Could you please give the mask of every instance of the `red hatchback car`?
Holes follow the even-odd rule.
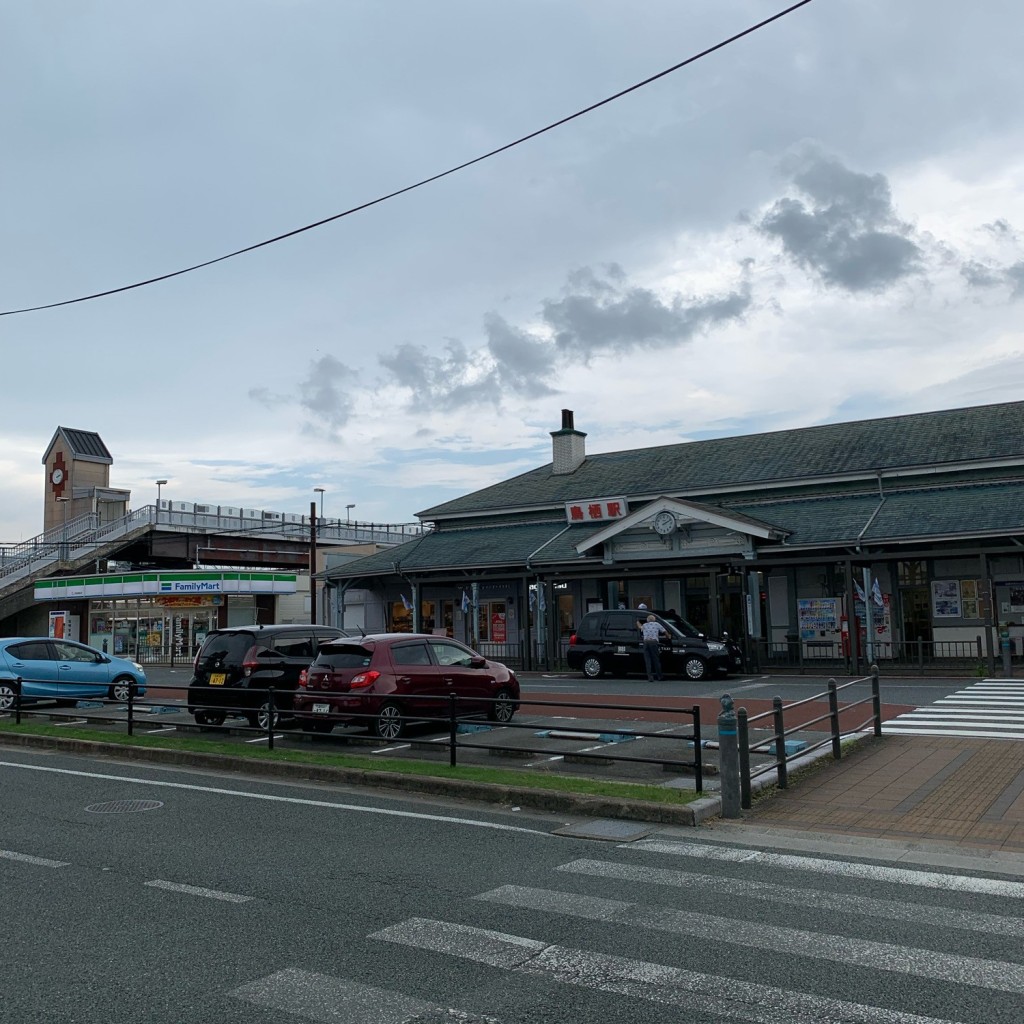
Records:
[[[321,645],[315,661],[300,679],[293,703],[295,716],[305,731],[327,733],[337,724],[364,724],[386,740],[398,739],[409,720],[444,719],[449,715],[449,695],[455,693],[458,714],[481,714],[498,723],[508,722],[519,707],[520,689],[516,675],[502,663],[490,661],[459,642],[442,636],[402,633],[385,633],[338,639]]]

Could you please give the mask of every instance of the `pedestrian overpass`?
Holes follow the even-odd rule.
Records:
[[[369,544],[395,546],[423,534],[422,524],[376,524],[246,509],[176,503],[176,508],[165,502],[135,510],[120,518],[102,523],[94,512],[79,516],[26,541],[0,547],[0,620],[34,604],[34,584],[39,579],[76,573],[101,571],[101,564],[114,560],[130,562],[133,567],[191,568],[217,566],[264,568],[309,568],[312,546],[333,548]]]

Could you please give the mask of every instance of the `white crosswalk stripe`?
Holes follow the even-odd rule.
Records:
[[[760,881],[747,881],[729,877],[611,862],[582,859],[558,867],[562,872],[690,890],[702,889],[750,899],[801,907],[808,904],[808,889]],[[813,894],[814,909],[842,914],[854,914],[888,920],[909,922],[942,929],[957,929],[1024,938],[1024,921],[993,914],[978,913],[816,890]]]
[[[1023,883],[1012,880],[659,839],[650,839],[603,849],[622,857],[581,858],[550,866],[551,878],[565,883],[564,888],[508,884],[476,894],[451,911],[463,921],[414,916],[371,932],[369,940],[404,947],[423,978],[452,977],[451,990],[463,993],[493,991],[502,1004],[472,1013],[449,1005],[464,1000],[435,994],[434,989],[403,991],[289,967],[232,990],[229,995],[273,1014],[332,1024],[491,1024],[520,1019],[515,993],[522,989],[530,1006],[552,999],[551,1006],[571,1005],[576,996],[556,996],[529,986],[549,985],[588,990],[587,1000],[627,997],[690,1019],[770,1024],[940,1024],[1019,1019],[1007,1006],[1019,1005],[1024,994],[1024,964],[1021,960]],[[763,983],[765,975],[748,971],[767,954],[773,963],[802,966],[779,974],[791,988]],[[514,916],[519,933],[476,926]],[[517,985],[481,977],[481,969],[518,975]],[[702,862],[722,864],[723,875],[686,870]],[[638,948],[657,951],[649,960],[627,955],[632,936]],[[801,908],[794,928],[783,924],[785,907]],[[401,963],[401,957],[384,955],[381,964]],[[845,891],[836,890],[835,878],[846,878]],[[664,857],[663,866],[651,865],[651,857]],[[543,934],[557,928],[559,942]],[[676,966],[695,957],[691,969]],[[854,891],[868,886],[871,896]]]
[[[834,1021],[846,1024],[950,1024],[954,1022],[732,979],[725,989],[722,977],[659,964],[557,945],[515,935],[428,919],[414,918],[372,934],[370,938],[425,949],[470,961],[601,992],[625,995],[651,1002],[690,1009],[698,1007],[702,1013],[760,1024],[821,1024]]]
[[[290,1016],[332,1024],[499,1024],[498,1018],[471,1014],[386,990],[331,976],[288,968],[235,989],[229,993],[233,997],[265,1009],[280,1011]]]
[[[902,735],[949,736],[969,738],[1024,739],[1024,683],[1012,680],[983,680],[933,703],[903,714],[882,724],[883,734]]]

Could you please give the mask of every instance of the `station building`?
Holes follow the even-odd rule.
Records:
[[[557,667],[583,613],[614,607],[674,609],[709,635],[742,637],[751,667],[806,667],[859,671],[872,660],[911,669],[932,666],[990,670],[1003,642],[1024,658],[1024,403],[1016,402],[866,420],[588,455],[571,410],[563,410],[561,428],[552,431],[552,459],[544,466],[417,513],[425,532],[408,543],[322,572],[335,622],[344,623],[349,592],[374,595],[365,605],[366,627],[446,632],[478,646],[483,652],[523,667]]]

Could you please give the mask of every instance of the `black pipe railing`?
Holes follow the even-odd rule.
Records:
[[[597,733],[611,749],[626,740],[650,739],[667,740],[693,750],[693,757],[645,756],[612,751],[608,753],[537,745],[516,746],[515,753],[588,760],[596,763],[617,761],[693,771],[696,793],[704,792],[703,739],[699,704],[689,708],[543,700],[520,697],[512,700],[516,710],[523,707],[654,714],[666,716],[670,722],[682,714],[693,723],[689,731],[667,735],[663,729],[656,732],[630,728],[588,728],[577,723],[571,731]],[[219,720],[207,725],[196,719],[200,728],[219,729],[229,716],[241,715],[249,720],[249,725],[231,724],[230,729],[265,735],[269,749],[274,749],[275,734],[286,714],[301,720],[303,716],[293,714],[293,692],[264,688],[216,687],[218,695],[225,694],[231,703],[204,704],[202,697],[194,694],[188,702],[193,712],[212,713]],[[440,726],[447,731],[446,743],[451,767],[457,767],[459,750],[495,750],[494,744],[478,743],[459,732],[459,726],[479,723],[482,717],[492,718],[497,707],[511,702],[508,696],[460,698],[467,707],[461,708],[458,694],[416,696],[416,701],[437,707],[437,713],[403,714],[403,727],[413,722]],[[375,710],[305,715],[307,721],[327,725],[354,725],[374,730],[379,717]],[[141,708],[167,707],[167,699],[138,696],[138,684],[130,686],[126,707],[127,733],[134,736]],[[492,721],[493,726],[532,733],[569,731],[564,720],[548,721],[533,718],[529,721]],[[21,680],[15,680],[13,709],[17,725],[26,714],[45,714],[53,718],[52,708],[34,704],[39,698],[23,697]],[[189,691],[187,685],[163,685],[160,689]],[[121,720],[110,719],[109,723],[115,725]]]
[[[803,757],[830,744],[833,758],[840,761],[842,755],[840,724],[840,714],[870,702],[872,706],[871,716],[845,732],[859,732],[871,723],[875,736],[881,736],[881,704],[878,666],[873,664],[869,675],[837,686],[835,679],[828,680],[828,690],[786,705],[778,695],[773,700],[772,710],[750,717],[745,708],[737,708],[737,723],[740,776],[740,802],[743,809],[752,807],[752,780],[772,771],[776,771],[778,788],[786,789],[788,785],[788,763],[798,757]],[[786,738],[827,720],[831,724],[826,738],[814,744],[803,746],[791,755],[786,752]],[[829,711],[809,720],[803,720],[797,725],[786,728],[785,713],[827,697]],[[871,692],[869,696],[840,706],[837,692],[870,681]],[[749,733],[751,723],[768,720],[772,722],[770,739],[751,744]],[[763,752],[773,755],[774,760],[751,771],[750,754]]]

